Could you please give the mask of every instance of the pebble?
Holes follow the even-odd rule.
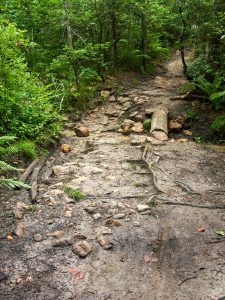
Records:
[[[101,245],[104,250],[110,250],[113,246],[113,244],[110,240],[106,239],[102,236],[98,238],[98,241],[100,245]]]
[[[57,231],[47,234],[52,237],[59,238],[64,236],[64,231]]]
[[[91,214],[95,212],[96,212],[97,208],[98,207],[91,206],[87,206],[89,207],[85,207],[84,210],[89,213]]]
[[[89,255],[92,251],[92,247],[91,244],[86,241],[83,241],[75,243],[72,247],[72,252],[76,254],[81,257],[85,257]]]
[[[34,234],[33,236],[33,240],[37,242],[41,242],[43,239],[41,235],[39,234]]]
[[[93,219],[96,220],[100,219],[102,217],[101,214],[98,213],[93,215]]]
[[[139,204],[141,205],[137,205],[137,211],[140,212],[145,212],[149,210],[150,209],[148,205]]]
[[[119,214],[117,214],[112,217],[115,219],[122,219],[126,217],[127,216],[123,213]]]

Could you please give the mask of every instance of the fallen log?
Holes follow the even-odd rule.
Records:
[[[167,110],[163,109],[156,109],[153,114],[152,118],[151,127],[151,131],[150,129],[151,136],[158,140],[163,141],[167,141],[168,139],[168,114]]]
[[[38,192],[38,177],[41,170],[46,160],[46,158],[40,160],[39,161],[35,168],[34,169],[30,179],[30,184],[31,188],[30,192],[31,200],[32,203],[35,203]]]
[[[25,182],[30,175],[31,174],[38,163],[39,161],[39,159],[35,159],[26,169],[19,177],[20,181],[24,182],[25,184]]]

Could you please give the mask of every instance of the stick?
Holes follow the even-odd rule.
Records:
[[[25,182],[32,172],[34,168],[35,168],[39,161],[39,159],[35,159],[26,169],[23,173],[23,174],[20,175],[19,179],[23,182]]]
[[[39,173],[43,166],[46,160],[46,158],[44,158],[39,161],[37,165],[33,171],[33,172],[30,179],[31,191],[30,189],[31,201],[32,203],[36,203],[35,202],[38,192],[38,177]]]

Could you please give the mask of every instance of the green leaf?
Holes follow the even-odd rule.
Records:
[[[218,236],[225,236],[225,234],[224,230],[220,230],[215,232]]]

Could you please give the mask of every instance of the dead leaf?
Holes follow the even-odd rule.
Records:
[[[205,228],[203,227],[198,227],[197,230],[197,232],[204,232],[205,230]]]
[[[147,263],[155,263],[159,261],[158,258],[149,256],[145,255],[147,256],[144,256],[144,262]]]
[[[79,270],[74,268],[70,268],[68,271],[71,273],[76,280],[80,280],[84,278],[85,274],[85,273]]]
[[[123,225],[118,221],[110,219],[108,220],[107,220],[105,224],[108,225],[112,225],[116,227],[121,226]]]
[[[12,235],[8,235],[7,238],[7,240],[12,241],[13,240],[13,236]]]

